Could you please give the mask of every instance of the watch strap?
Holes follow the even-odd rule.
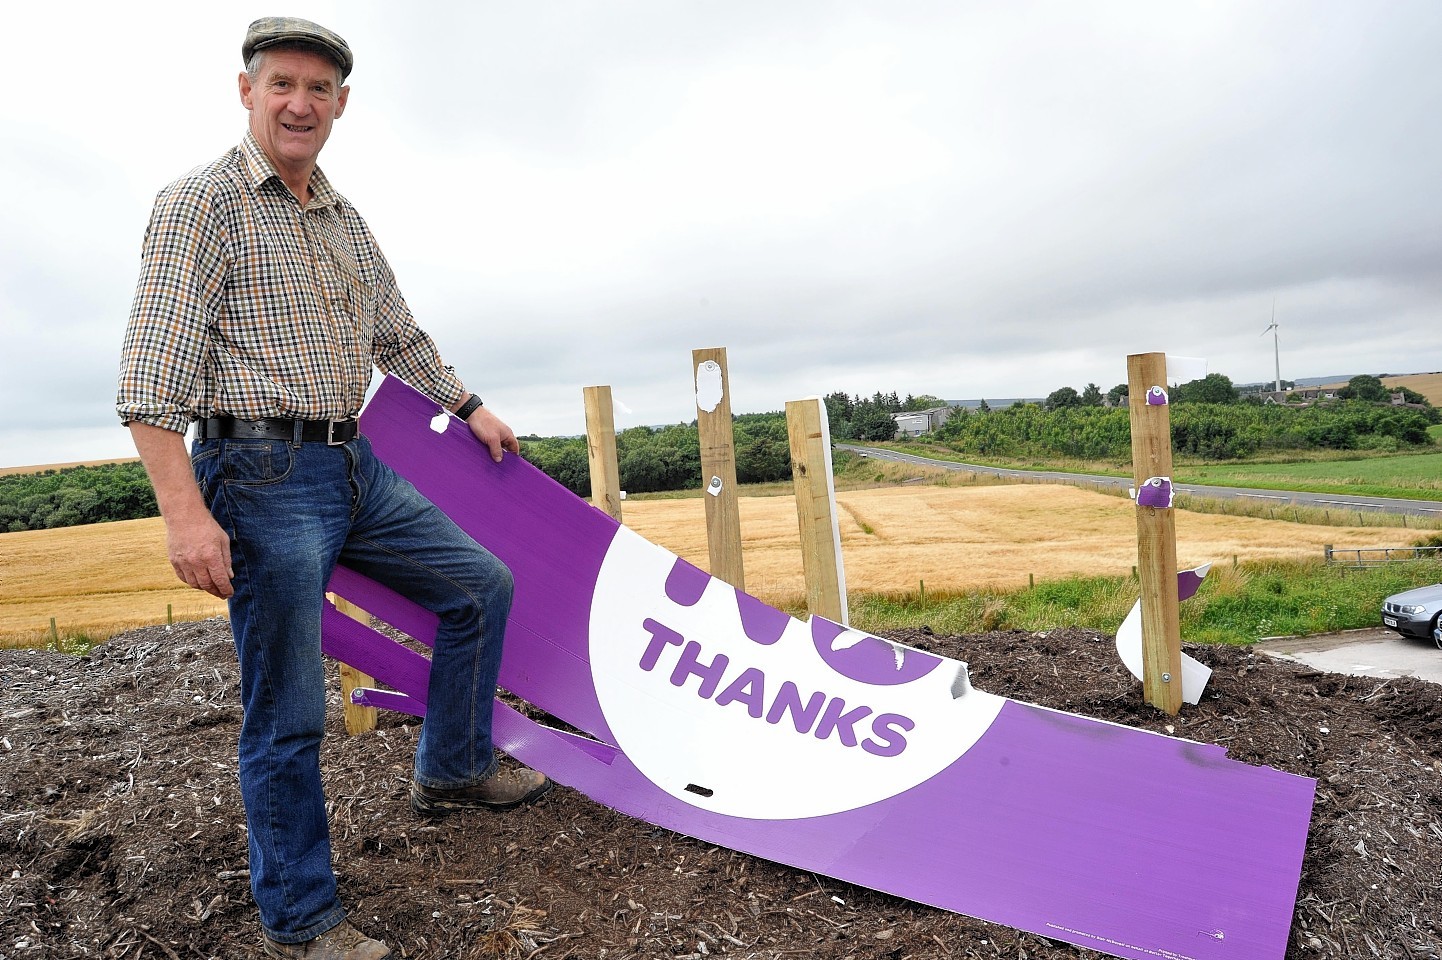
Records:
[[[456,410],[455,415],[464,421],[477,409],[483,406],[483,402],[479,396],[471,394],[469,398]]]

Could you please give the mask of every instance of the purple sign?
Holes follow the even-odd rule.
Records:
[[[748,853],[1125,958],[1281,960],[1286,949],[1315,782],[1227,759],[1225,750],[1019,703],[972,688],[964,665],[815,618],[800,622],[734,589],[634,534],[513,455],[496,465],[458,420],[432,428],[437,406],[396,380],[385,381],[361,421],[377,453],[513,569],[516,587],[500,684],[585,735],[550,729],[497,702],[495,728],[498,747],[603,804],[651,823]],[[346,616],[327,611],[325,650],[378,678],[389,689],[359,692],[362,702],[424,714],[426,659]],[[423,642],[434,635],[434,617],[351,571],[339,570],[331,589]]]

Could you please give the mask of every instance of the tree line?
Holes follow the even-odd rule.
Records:
[[[641,426],[625,429],[615,436],[620,486],[630,494],[699,488],[701,484],[700,442],[697,422],[690,423],[656,427]],[[733,415],[733,445],[738,483],[757,483],[786,480],[791,476],[788,431],[784,412]],[[522,456],[578,496],[590,496],[589,455],[585,437],[543,437],[531,435],[520,438]]]
[[[895,413],[913,412],[949,406],[946,402],[932,395],[908,396],[902,401],[894,391],[886,394],[878,392],[868,399],[858,395],[852,397],[843,392],[834,392],[823,397],[832,439],[866,441],[892,440],[896,433]]]
[[[1338,392],[1336,401],[1304,405],[1294,403],[1266,404],[1258,397],[1241,397],[1225,375],[1215,374],[1173,388],[1169,393],[1173,451],[1202,459],[1230,460],[1291,451],[1332,450],[1388,452],[1432,446],[1427,427],[1442,421],[1442,415],[1415,391],[1403,390],[1404,402],[1417,406],[1394,406],[1389,402],[1394,392],[1383,387],[1378,377],[1358,376]],[[1127,384],[1120,384],[1105,395],[1092,383],[1082,392],[1066,387],[1051,393],[1042,404],[1021,404],[1001,410],[958,410],[932,437],[961,453],[1001,457],[1062,457],[1075,459],[1125,461],[1131,456]]]
[[[694,422],[657,427],[632,427],[617,433],[617,457],[621,488],[631,494],[700,488],[702,481],[698,425]],[[932,395],[899,397],[895,391],[865,397],[837,391],[823,397],[832,439],[869,442],[893,440],[896,430],[894,414],[946,406],[946,402]],[[774,482],[791,480],[789,439],[784,411],[733,415],[733,444],[738,483]],[[584,497],[590,494],[589,461],[586,438],[523,436],[521,455],[571,491]]]
[[[61,527],[156,516],[158,511],[152,488],[141,462],[131,462],[47,470],[37,473],[0,476],[0,531],[13,532]]]
[[[1178,454],[1216,460],[1242,459],[1263,454],[1311,450],[1344,450],[1389,452],[1430,445],[1429,418],[1419,411],[1402,410],[1350,401],[1339,406],[1297,408],[1285,405],[1173,404],[1170,415],[1173,449]],[[1122,462],[1131,457],[1130,414],[1126,408],[1067,407],[1049,411],[1033,403],[990,412],[959,411],[932,436],[957,452],[996,457],[1054,457]]]
[[[1170,403],[1263,404],[1261,393],[1243,395],[1226,374],[1214,373],[1202,378],[1175,386],[1169,392]],[[1359,375],[1351,378],[1347,385],[1338,389],[1335,394],[1337,400],[1358,400],[1374,403],[1389,403],[1394,395],[1400,395],[1403,403],[1428,408],[1432,405],[1422,394],[1403,386],[1388,388],[1376,375]],[[1050,393],[1041,405],[1048,411],[1078,407],[1126,406],[1129,389],[1128,383],[1118,384],[1104,394],[1095,383],[1089,383],[1080,393],[1072,387],[1062,387]],[[1287,403],[1300,403],[1305,400],[1300,393],[1288,393]],[[1295,383],[1282,380],[1283,388],[1294,391]],[[982,400],[983,410],[988,409]]]

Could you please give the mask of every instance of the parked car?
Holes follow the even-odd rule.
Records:
[[[1439,614],[1442,610],[1442,584],[1435,584],[1407,591],[1387,597],[1382,604],[1382,620],[1385,626],[1405,636],[1438,640]]]

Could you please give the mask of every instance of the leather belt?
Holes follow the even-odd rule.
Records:
[[[288,418],[275,418],[255,420],[243,420],[227,416],[202,419],[197,421],[196,439],[240,438],[269,439],[296,442],[311,442],[339,445],[354,439],[358,434],[358,424],[355,419],[337,420],[299,420]]]

